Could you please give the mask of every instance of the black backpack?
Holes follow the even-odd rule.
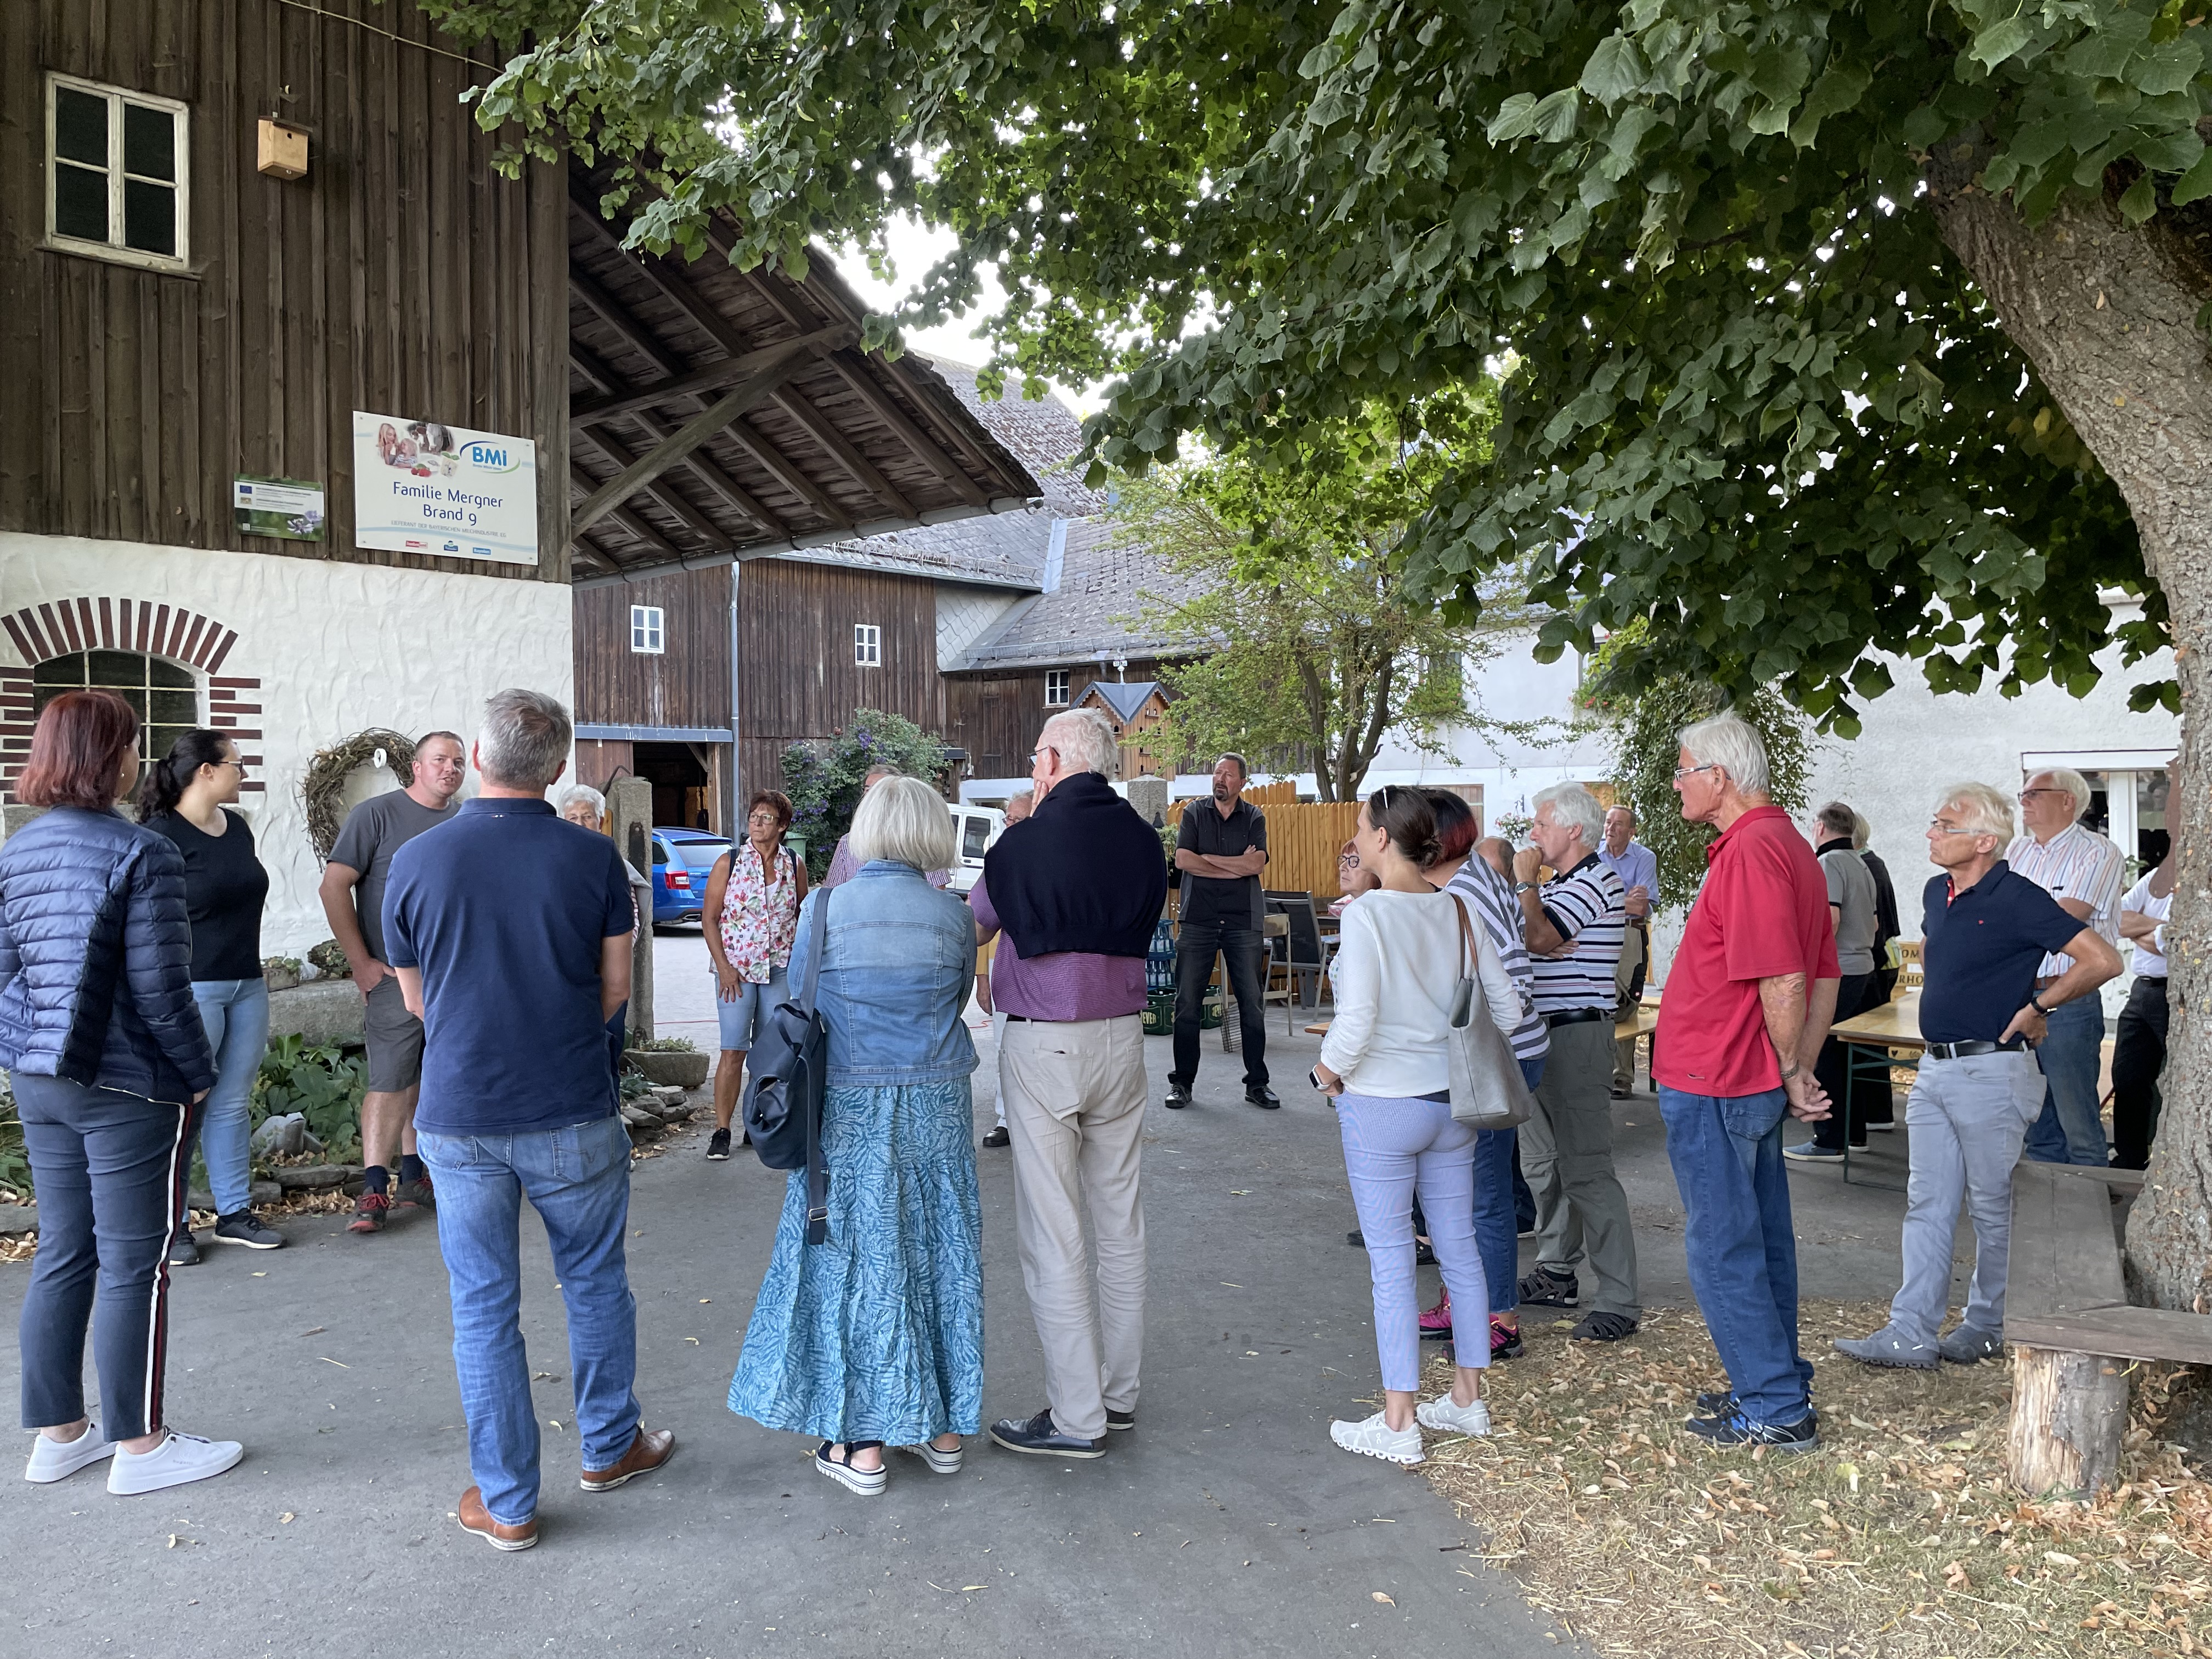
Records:
[[[826,1088],[828,1027],[816,1008],[818,978],[825,948],[830,890],[820,890],[811,931],[810,955],[797,1000],[783,1001],[769,1012],[748,1057],[749,1078],[743,1105],[744,1128],[758,1157],[767,1168],[787,1170],[804,1169],[807,1175],[807,1244],[819,1244],[827,1238],[826,1172],[819,1141]]]

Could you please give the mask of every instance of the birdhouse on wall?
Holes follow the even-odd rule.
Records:
[[[308,133],[304,130],[272,118],[263,118],[258,124],[258,172],[286,181],[303,178],[308,171]]]
[[[1167,702],[1159,683],[1149,682],[1095,682],[1087,686],[1073,707],[1098,708],[1114,726],[1120,748],[1121,780],[1149,776],[1172,778],[1176,774],[1175,758],[1160,746],[1156,734],[1167,712]]]

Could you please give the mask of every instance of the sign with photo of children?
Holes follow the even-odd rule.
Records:
[[[538,562],[536,445],[530,438],[473,431],[431,421],[356,411],[354,416],[356,544],[358,547],[531,565]]]

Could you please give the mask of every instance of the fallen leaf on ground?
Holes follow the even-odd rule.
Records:
[[[295,1514],[292,1512],[283,1512],[279,1517],[280,1523],[289,1523],[295,1519]]]
[[[1391,1596],[1382,1591],[1370,1592],[1370,1600],[1377,1603],[1395,1607],[1395,1603]]]

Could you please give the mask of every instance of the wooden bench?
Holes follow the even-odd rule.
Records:
[[[2008,1439],[2008,1468],[2014,1484],[2033,1496],[2057,1491],[2090,1495],[2114,1483],[2128,1415],[2130,1362],[2150,1360],[2212,1365],[2212,1316],[2128,1304],[2112,1190],[2140,1190],[2141,1171],[2023,1162],[2014,1170],[2004,1339],[2014,1350],[2014,1392]]]

